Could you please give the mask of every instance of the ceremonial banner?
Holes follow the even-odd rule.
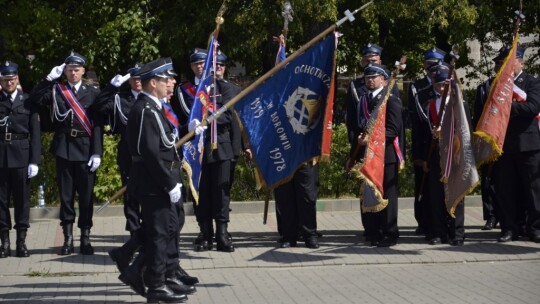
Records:
[[[250,143],[256,167],[261,178],[262,187],[273,188],[290,179],[298,167],[304,162],[322,156],[322,147],[323,133],[329,129],[327,125],[331,120],[331,110],[328,106],[333,103],[333,83],[335,67],[335,52],[338,38],[333,34],[309,48],[266,81],[249,93],[238,102],[235,107]]]
[[[455,206],[462,201],[463,197],[473,190],[479,181],[474,154],[472,150],[471,135],[468,119],[465,112],[463,97],[460,84],[453,79],[450,91],[450,104],[447,105],[442,120],[439,147],[442,177],[445,193],[445,202],[446,208],[449,214],[454,217]]]
[[[497,159],[502,153],[502,149],[510,116],[511,105],[514,92],[514,67],[516,59],[516,52],[519,35],[516,35],[512,45],[512,48],[504,61],[493,82],[486,102],[483,111],[476,127],[475,135],[473,143],[474,153],[477,166]]]
[[[213,104],[209,95],[213,82],[213,78],[210,73],[211,69],[214,64],[214,50],[217,43],[212,35],[208,50],[208,55],[205,62],[203,73],[195,94],[195,98],[190,113],[189,121],[196,119],[201,122],[207,118],[208,114],[208,110],[213,108]],[[201,173],[205,139],[204,132],[196,136],[182,145],[184,160],[183,158],[183,168],[187,171],[189,184],[195,202],[198,203],[199,193],[199,185]]]
[[[378,212],[384,209],[388,205],[388,200],[384,198],[383,182],[384,178],[384,165],[386,137],[386,112],[388,96],[385,96],[381,104],[374,109],[369,119],[367,130],[369,140],[366,149],[365,158],[359,169],[352,168],[358,171],[360,177],[366,184],[362,193],[362,212]],[[370,191],[373,194],[367,195]],[[391,90],[388,86],[386,90]]]

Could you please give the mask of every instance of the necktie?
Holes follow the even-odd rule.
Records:
[[[72,91],[74,95],[77,95],[77,91],[76,86],[72,86]]]
[[[162,101],[161,104],[162,102],[163,109],[167,118],[172,125],[177,129],[179,129],[179,122],[177,117],[168,103]]]

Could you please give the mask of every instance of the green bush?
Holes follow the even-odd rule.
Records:
[[[97,177],[94,189],[94,204],[98,205],[102,203],[118,190],[121,188],[121,180],[116,161],[116,156],[118,137],[111,135],[105,135],[103,145],[103,154],[101,164],[97,171]],[[56,181],[55,156],[50,151],[53,135],[53,133],[42,133],[41,141],[42,143],[42,149],[41,164],[39,168],[39,173],[31,182],[31,191],[32,195],[31,202],[31,206],[37,205],[37,190],[39,185],[44,185],[45,195],[45,199],[47,206],[59,206],[59,200],[58,189]],[[117,203],[121,203],[120,199]]]
[[[331,153],[329,161],[320,163],[320,185],[319,198],[328,198],[357,197],[359,188],[359,180],[353,176],[348,176],[344,174],[343,166],[348,157],[349,145],[347,138],[347,131],[344,124],[336,124],[333,130]],[[118,137],[111,135],[104,135],[104,152],[101,164],[97,172],[97,178],[94,190],[94,204],[100,205],[122,187],[120,176],[116,162],[116,156]],[[37,186],[43,183],[45,190],[46,205],[55,206],[59,205],[58,190],[55,179],[55,157],[49,152],[52,139],[52,133],[44,133],[42,137],[42,162],[38,176],[32,180],[32,206],[37,204]],[[231,193],[231,200],[238,201],[263,200],[265,196],[264,190],[257,190],[252,165],[246,162],[245,157],[240,157],[236,166],[235,177]],[[401,197],[413,196],[414,190],[414,182],[411,158],[408,156],[405,168],[399,173],[399,189]],[[407,147],[410,147],[410,130],[406,131]],[[118,199],[113,204],[121,204],[122,200]],[[479,193],[477,189],[474,193]]]

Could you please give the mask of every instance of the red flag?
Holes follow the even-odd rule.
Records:
[[[509,53],[494,80],[483,111],[474,133],[476,135],[473,142],[474,152],[477,166],[497,159],[502,153],[502,149],[510,116],[511,105],[514,92],[514,67],[516,59],[516,52],[519,35],[516,35]]]
[[[386,133],[386,112],[388,96],[385,97],[382,103],[371,115],[368,127],[369,140],[366,150],[365,159],[359,171],[361,177],[365,182],[373,191],[377,201],[362,199],[362,212],[378,212],[382,210],[387,206],[388,202],[384,197],[383,183],[384,177],[384,163],[385,155]]]

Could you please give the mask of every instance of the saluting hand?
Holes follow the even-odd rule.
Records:
[[[64,62],[62,65],[54,67],[47,76],[46,79],[50,81],[56,80],[56,79],[60,78],[64,70],[65,64]]]
[[[110,82],[111,84],[112,85],[118,88],[119,87],[130,78],[131,78],[131,74],[129,72],[128,74],[121,76],[123,75],[119,75],[119,74],[113,77]]]

